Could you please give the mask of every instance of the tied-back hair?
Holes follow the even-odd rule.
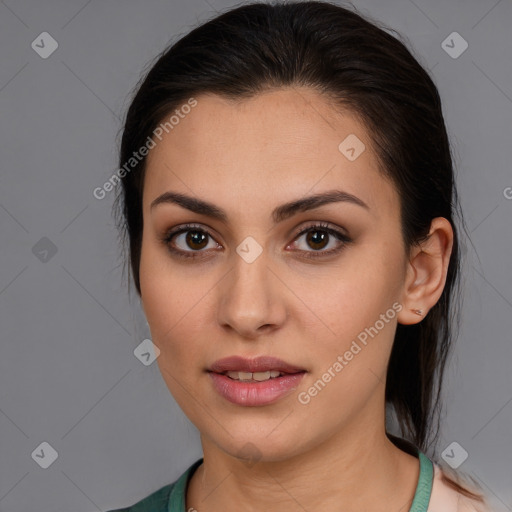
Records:
[[[429,74],[415,58],[395,31],[348,9],[323,1],[263,2],[248,3],[223,13],[197,27],[162,52],[139,83],[126,117],[122,135],[119,163],[122,167],[137,149],[143,146],[159,124],[177,108],[203,93],[213,93],[229,99],[242,101],[265,91],[285,87],[309,87],[343,110],[347,110],[364,123],[382,175],[393,183],[400,197],[402,236],[407,251],[428,237],[431,221],[436,217],[445,217],[452,224],[454,239],[444,289],[439,300],[419,323],[414,325],[398,325],[388,366],[385,395],[387,403],[393,408],[403,437],[423,452],[438,441],[443,376],[446,363],[459,321],[461,295],[459,287],[460,257],[459,235],[455,218],[464,223],[455,185],[451,151],[442,111],[439,93]],[[121,181],[115,204],[119,226],[128,244],[131,269],[136,289],[140,297],[139,268],[143,225],[142,198],[146,159],[142,158]],[[479,497],[454,480],[446,477],[449,485],[473,499]]]

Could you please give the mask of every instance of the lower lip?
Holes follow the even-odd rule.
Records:
[[[275,402],[286,395],[292,390],[296,388],[306,372],[291,374],[286,374],[280,377],[274,378],[259,382],[246,382],[232,379],[225,375],[212,372],[208,372],[213,382],[214,387],[219,394],[229,401],[238,405],[249,406],[257,406],[266,405]]]

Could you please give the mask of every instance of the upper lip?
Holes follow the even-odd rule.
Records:
[[[257,372],[263,372],[273,370],[279,371],[283,373],[295,373],[305,371],[304,369],[290,364],[280,359],[270,356],[260,356],[252,359],[248,359],[241,356],[231,356],[215,361],[208,370],[217,373],[222,373],[228,371]]]

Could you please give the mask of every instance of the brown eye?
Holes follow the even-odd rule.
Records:
[[[186,232],[187,234],[185,238],[185,243],[191,248],[195,250],[203,249],[207,244],[208,239],[209,235],[202,231],[195,231],[189,230],[191,231]]]
[[[292,245],[296,248],[303,258],[315,258],[331,256],[338,253],[352,241],[346,234],[333,228],[328,224],[321,223],[309,226],[296,235]],[[208,231],[194,225],[184,225],[173,230],[164,235],[161,240],[171,253],[181,258],[204,258],[211,256],[210,251],[206,250],[210,241],[214,244],[209,249],[216,249],[221,247]],[[306,235],[302,244],[297,243],[303,235]],[[331,245],[334,247],[323,250]]]
[[[171,253],[183,258],[196,258],[206,256],[202,253],[210,252],[202,249],[208,248],[209,241],[215,242],[213,238],[208,231],[194,225],[185,225],[171,231],[163,236],[162,241]],[[219,245],[214,243],[210,248],[215,248]]]
[[[322,249],[326,246],[329,241],[329,235],[325,231],[319,230],[310,230],[308,233],[306,238],[307,242],[313,249],[318,250]]]
[[[301,257],[310,259],[331,256],[338,253],[346,247],[352,240],[344,233],[333,228],[328,224],[324,223],[320,223],[309,226],[298,233],[295,238],[293,244],[302,253]],[[299,242],[303,235],[306,235],[302,243]],[[333,246],[324,251],[324,249],[330,245]]]

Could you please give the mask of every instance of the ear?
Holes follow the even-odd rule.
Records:
[[[428,238],[412,247],[407,265],[406,276],[403,287],[401,304],[404,306],[397,316],[398,323],[406,325],[419,323],[440,298],[445,285],[447,272],[453,245],[453,231],[451,223],[445,218],[437,217],[432,220]]]

